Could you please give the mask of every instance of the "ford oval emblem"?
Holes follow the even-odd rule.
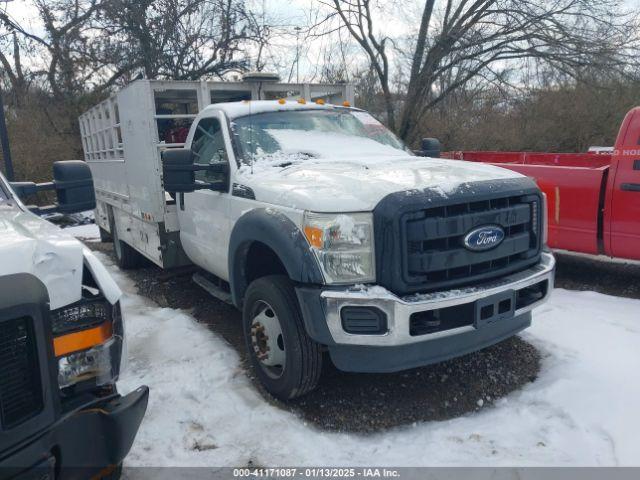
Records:
[[[476,228],[467,233],[464,239],[464,247],[472,251],[485,251],[496,247],[504,240],[505,234],[502,227],[495,225],[489,225]]]

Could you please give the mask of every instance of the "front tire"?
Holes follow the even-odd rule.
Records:
[[[288,400],[307,394],[317,386],[322,368],[322,354],[320,345],[312,340],[306,333],[298,303],[292,283],[287,277],[274,275],[260,278],[251,283],[246,293],[243,310],[243,327],[246,346],[254,372],[267,391],[279,399]]]

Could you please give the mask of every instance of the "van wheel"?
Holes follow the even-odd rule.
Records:
[[[114,222],[112,223],[111,230],[113,238],[114,251],[118,266],[122,269],[134,269],[140,267],[142,263],[142,256],[137,251],[127,244],[119,239],[117,229]]]
[[[316,387],[320,376],[322,365],[322,354],[320,345],[312,340],[306,333],[298,303],[292,283],[287,277],[274,275],[260,278],[251,283],[246,292],[243,310],[243,326],[245,341],[253,369],[258,378],[269,393],[282,400],[289,400],[306,394]]]
[[[112,241],[112,237],[110,233],[106,230],[101,227],[99,227],[100,241],[104,243]]]

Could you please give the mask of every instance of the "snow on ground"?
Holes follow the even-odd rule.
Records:
[[[135,285],[104,256],[100,255],[125,293],[123,303],[127,324],[129,365],[119,384],[124,393],[146,383],[151,389],[148,411],[127,462],[128,466],[243,466],[251,460],[254,465],[375,466],[462,465],[519,466],[530,465],[640,465],[640,416],[638,412],[640,357],[640,301],[607,296],[591,292],[555,291],[550,302],[536,312],[533,326],[522,335],[544,353],[540,378],[525,388],[478,412],[448,421],[423,423],[368,436],[322,432],[263,400],[242,372],[237,353],[223,340],[182,311],[161,308],[135,293]]]

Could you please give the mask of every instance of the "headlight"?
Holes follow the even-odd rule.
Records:
[[[334,284],[340,283],[369,282],[375,282],[375,268],[372,213],[324,214],[306,212],[303,221],[303,231],[319,262],[327,283]]]
[[[87,350],[71,354],[67,356],[60,358],[58,362],[58,380],[59,388],[65,388],[74,384],[87,380],[94,380],[96,385],[102,385],[114,382],[118,375],[118,361],[114,358],[119,350],[117,344],[118,340],[113,337],[106,342],[95,346]]]
[[[96,386],[114,382],[119,375],[123,346],[123,326],[119,303],[111,305],[104,298],[95,296],[52,312],[52,330],[54,334],[54,350],[58,363],[58,382],[61,389],[86,380],[92,380]]]

